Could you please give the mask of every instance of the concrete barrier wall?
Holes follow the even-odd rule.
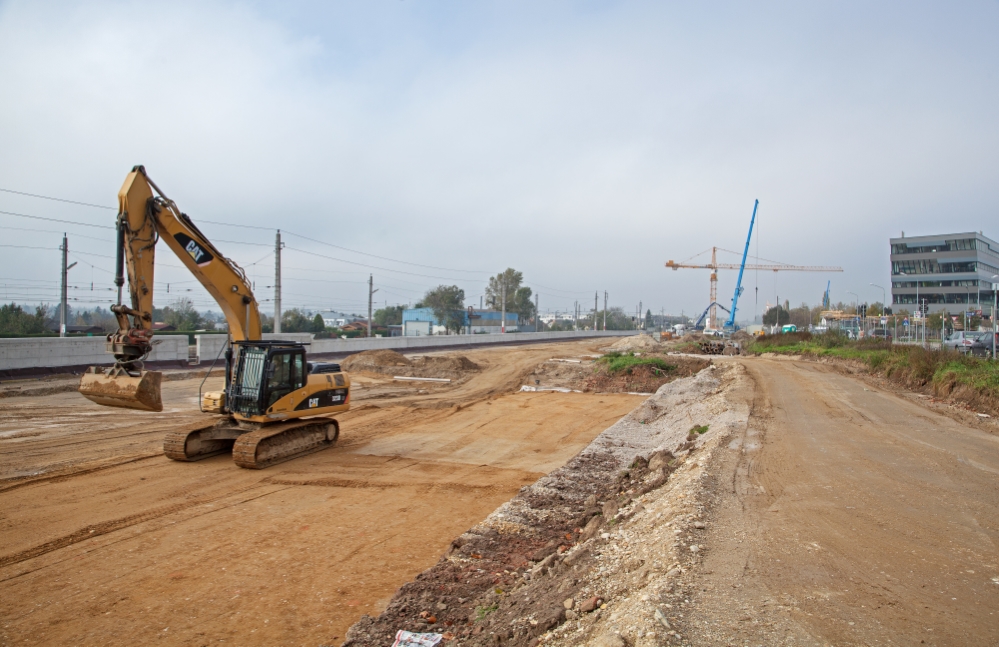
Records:
[[[105,353],[106,340],[102,337],[60,338],[26,338],[0,339],[0,370],[79,365],[99,364],[106,363],[109,356]]]
[[[106,339],[102,336],[92,337],[40,338],[26,338],[0,339],[0,370],[11,370],[47,367],[100,365],[113,364],[113,357],[106,352]],[[148,361],[155,362],[186,362],[188,358],[188,341],[185,335],[155,337]]]
[[[617,337],[637,334],[635,331],[567,331],[559,332],[457,335],[412,336],[402,337],[342,339],[321,339],[313,340],[308,352],[313,355],[334,354],[349,354],[366,350],[389,349],[403,352],[407,349],[417,348],[422,349],[445,348],[451,346],[468,346],[510,343],[566,340],[599,337]]]
[[[264,339],[278,339],[310,343],[308,350],[310,355],[346,355],[366,350],[391,349],[404,352],[408,349],[428,349],[508,343],[520,343],[634,335],[635,331],[569,331],[557,332],[428,336],[313,340],[309,333],[264,334]],[[105,337],[89,337],[0,339],[0,371],[17,372],[33,369],[112,364],[114,359],[106,351]],[[153,349],[147,362],[177,362],[186,364],[188,360],[188,341],[185,335],[162,335],[154,338]],[[195,337],[201,364],[210,364],[219,354],[226,342],[228,336],[217,334],[200,334]]]
[[[229,336],[222,334],[195,334],[195,340],[199,362],[211,364],[217,357],[220,363],[225,360],[220,355],[226,344]],[[308,343],[312,341],[312,333],[263,333],[263,339],[293,341]]]

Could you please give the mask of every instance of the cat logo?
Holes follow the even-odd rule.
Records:
[[[174,237],[175,239],[191,257],[199,267],[203,267],[209,264],[214,258],[212,254],[204,249],[199,243],[190,237],[183,233],[177,233]]]
[[[319,402],[319,398],[310,398],[308,402],[308,404],[309,408],[313,408],[318,407]]]
[[[192,257],[197,264],[204,253],[192,239],[186,246],[186,250]]]

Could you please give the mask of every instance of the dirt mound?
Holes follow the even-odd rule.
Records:
[[[385,372],[383,369],[404,366],[409,366],[413,363],[400,353],[390,350],[368,350],[349,356],[341,363],[342,368],[349,372],[369,371],[374,372]]]
[[[398,373],[396,374],[417,377],[459,378],[469,372],[479,371],[480,367],[463,355],[447,355],[443,356],[431,356],[414,358],[407,373]]]
[[[661,349],[661,344],[648,335],[642,334],[626,337],[616,342],[609,347],[613,350],[621,352],[634,351],[657,351]]]
[[[664,358],[675,368],[668,371],[664,371],[650,365],[641,365],[615,373],[610,373],[604,369],[589,376],[584,382],[584,391],[603,392],[654,393],[664,384],[671,382],[679,378],[688,377],[697,373],[710,364],[710,360],[705,360],[672,356]]]
[[[524,384],[540,389],[551,388],[568,389],[585,392],[614,393],[652,393],[665,383],[695,374],[710,364],[710,360],[706,360],[671,356],[662,356],[673,368],[665,371],[649,365],[642,365],[615,373],[609,372],[606,364],[598,362],[589,362],[572,363],[553,361],[544,362],[528,373],[524,375]]]
[[[463,355],[422,356],[410,359],[395,351],[389,350],[371,350],[349,356],[340,364],[347,372],[368,372],[407,377],[420,377],[458,379],[471,372],[480,370],[479,366]]]
[[[752,336],[744,330],[739,330],[732,334],[731,339],[734,341],[748,341],[752,339]]]

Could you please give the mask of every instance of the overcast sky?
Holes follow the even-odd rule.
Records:
[[[199,224],[206,220],[266,228],[201,227],[220,249],[249,270],[264,312],[271,312],[274,227],[286,232],[284,306],[364,311],[368,273],[374,273],[378,304],[412,302],[437,283],[458,284],[476,306],[488,276],[513,266],[541,296],[541,310],[592,307],[594,292],[609,292],[611,305],[698,314],[708,303],[708,270],[666,270],[664,261],[686,259],[713,246],[742,251],[755,198],[761,211],[750,253],[789,264],[843,266],[838,274],[747,272],[740,319],[772,300],[817,303],[830,279],[833,301],[878,300],[889,284],[888,237],[977,230],[999,239],[999,7],[998,3],[868,3],[465,2],[438,0],[386,0],[365,2],[0,3],[0,188],[104,205],[105,210],[0,192],[0,211],[108,226],[102,229],[0,214],[0,273],[7,303],[57,302],[61,232],[69,231],[75,303],[110,303],[116,194],[127,172],[137,163]],[[157,306],[186,294],[205,309],[212,301],[164,246],[159,251]],[[736,272],[722,271],[718,300],[730,303]],[[321,241],[385,259],[329,247]]]

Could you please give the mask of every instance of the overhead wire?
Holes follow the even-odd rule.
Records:
[[[99,225],[66,220],[18,213],[0,210],[0,214],[31,219],[62,223],[65,224],[71,224],[79,226],[84,226],[105,229],[115,229],[111,226]]]
[[[321,245],[393,263],[442,271],[484,275],[490,273],[480,270],[467,270],[443,267],[405,261],[353,249],[305,236],[289,230],[283,230],[286,234]],[[402,275],[433,279],[482,283],[481,279],[445,277],[383,267],[329,256],[298,248],[286,247],[290,250],[316,257]],[[82,206],[111,210],[115,210],[115,207],[2,188],[3,192],[35,198]],[[111,226],[4,211],[0,211],[0,214],[52,222],[105,229],[115,229]],[[588,294],[588,290],[576,291],[548,287],[533,282],[524,284],[553,292],[562,293],[562,295],[544,295],[551,298],[566,299],[565,295],[575,295]],[[199,223],[255,230],[272,231],[276,228],[209,220],[198,220]],[[257,243],[246,241],[234,241],[222,239],[218,242],[256,246],[269,246],[269,243]],[[78,253],[105,258],[113,257],[85,252]],[[273,254],[269,254],[249,265],[255,265]],[[401,283],[419,284],[396,278]],[[163,263],[164,267],[180,267]],[[323,271],[310,268],[305,271]],[[96,266],[86,263],[92,267]]]
[[[471,282],[481,283],[485,281],[465,278],[460,278],[436,276],[398,270],[371,265],[364,263],[337,258],[288,246],[286,249],[313,256],[326,259],[379,270],[413,276],[443,280]]]
[[[78,201],[30,193],[8,189],[0,188],[0,191],[8,193],[53,201],[68,203],[97,208],[113,210],[117,208],[105,205],[100,205]]]

